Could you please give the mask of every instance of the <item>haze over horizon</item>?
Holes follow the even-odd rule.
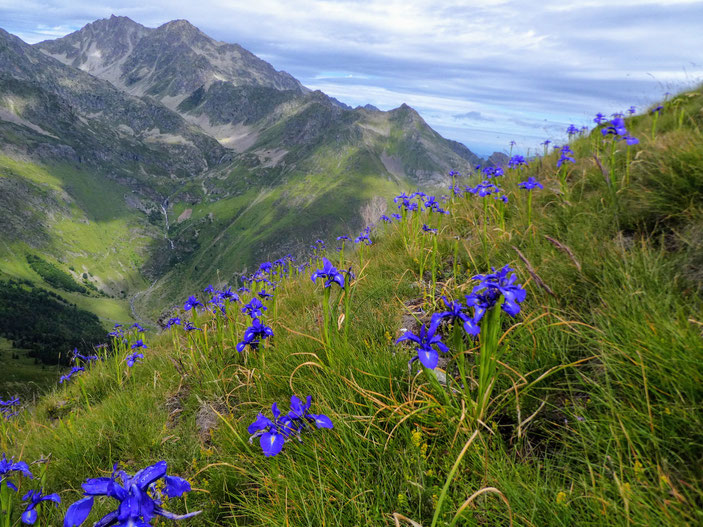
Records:
[[[447,138],[461,141],[480,156],[507,150],[510,140],[516,140],[518,152],[534,151],[543,140],[563,141],[568,124],[589,125],[595,112],[612,113],[635,105],[640,111],[667,92],[675,92],[702,81],[703,66],[692,54],[703,46],[703,1],[676,0],[662,4],[637,0],[625,1],[616,6],[601,0],[593,0],[573,6],[550,0],[535,8],[531,2],[490,0],[452,3],[428,0],[404,2],[304,0],[292,5],[281,0],[263,0],[253,5],[220,5],[210,0],[193,5],[160,0],[141,6],[122,0],[111,3],[49,0],[42,2],[31,0],[19,6],[0,1],[0,26],[30,43],[64,36],[101,17],[124,16],[152,28],[174,19],[186,19],[213,38],[239,44],[279,69],[287,71],[311,89],[318,89],[352,106],[372,104],[386,111],[406,103],[415,108],[431,126]]]

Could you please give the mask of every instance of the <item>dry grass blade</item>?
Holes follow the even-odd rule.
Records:
[[[570,248],[557,240],[547,235],[544,235],[545,239],[567,254],[570,258],[579,271],[580,273],[582,270],[581,265],[574,255]]]
[[[608,169],[603,166],[599,158],[595,153],[593,156],[598,167],[603,175],[604,179],[608,186],[611,186],[611,181]]]
[[[517,247],[513,246],[512,247],[517,253],[519,257],[525,264],[529,273],[535,282],[551,296],[556,297],[555,293],[551,289],[541,278],[536,272],[529,261]]]
[[[297,366],[292,372],[289,378],[289,385],[292,391],[295,393],[295,390],[292,384],[293,378],[296,372],[301,368],[307,365],[314,366],[315,366],[323,370],[326,369],[321,365],[313,361],[307,361]]]
[[[413,527],[422,527],[422,525],[398,513],[393,513],[392,517],[393,517],[395,524],[396,527],[401,527],[400,521],[402,520],[403,521],[409,524]]]
[[[325,345],[323,341],[317,338],[310,335],[299,332],[296,331],[291,329],[279,322],[277,323],[286,330],[296,335],[308,338],[314,340],[318,342],[324,346]]]
[[[495,487],[484,487],[473,494],[463,503],[456,513],[450,524],[450,527],[454,526],[458,520],[462,512],[470,505],[472,505],[473,501],[479,496],[486,493],[496,493],[501,498],[508,508],[510,525],[511,527],[513,524],[513,516],[511,507],[509,502],[503,493]]]

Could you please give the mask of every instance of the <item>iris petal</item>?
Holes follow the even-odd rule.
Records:
[[[269,457],[277,455],[282,449],[285,442],[285,438],[283,435],[276,432],[267,432],[260,437],[260,445],[265,456]]]
[[[429,369],[433,369],[437,366],[439,357],[437,352],[431,349],[419,349],[418,352],[418,357],[420,361],[425,367]]]
[[[27,509],[21,516],[21,521],[26,524],[33,525],[36,521],[38,515],[37,511],[33,508],[29,509]]]
[[[314,418],[315,423],[318,428],[326,428],[330,429],[334,428],[333,424],[331,420],[328,416],[321,414],[315,415],[310,413],[310,417]]]
[[[174,476],[165,476],[165,486],[163,491],[168,497],[173,498],[182,496],[185,492],[189,492],[191,490],[191,486],[189,482],[182,478]]]
[[[79,526],[88,518],[93,505],[94,499],[92,496],[84,498],[72,504],[68,509],[64,518],[63,527],[74,527]]]
[[[91,478],[86,481],[82,486],[83,490],[86,495],[107,495],[108,491],[109,485],[113,482],[111,478]]]
[[[163,460],[141,470],[134,475],[132,483],[136,485],[141,489],[145,489],[147,486],[166,475],[167,467],[167,463]]]

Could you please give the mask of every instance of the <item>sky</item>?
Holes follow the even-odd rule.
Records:
[[[675,93],[703,83],[703,0],[581,0],[571,3],[564,0],[255,0],[210,0],[186,1],[160,0],[0,0],[0,27],[30,43],[61,37],[99,18],[122,15],[151,28],[174,19],[186,19],[216,40],[240,44],[279,69],[289,72],[309,88],[320,90],[352,106],[372,104],[385,111],[405,103],[415,108],[430,125],[447,138],[460,141],[480,155],[508,150],[510,141],[516,141],[516,151],[525,154],[541,150],[539,144],[547,138],[554,142],[564,141],[567,125],[591,125],[594,114],[623,111],[634,104],[641,112],[668,92]]]

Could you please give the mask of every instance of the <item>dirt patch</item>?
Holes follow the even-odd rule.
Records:
[[[191,208],[187,208],[181,213],[177,219],[177,223],[181,223],[186,220],[190,219],[191,216],[193,211]]]
[[[165,407],[168,412],[168,418],[166,424],[168,428],[174,428],[178,422],[180,415],[183,410],[183,405],[190,392],[190,388],[186,385],[180,384],[176,392],[169,396],[166,400]]]
[[[219,421],[219,417],[226,409],[222,401],[218,400],[213,401],[206,401],[202,402],[196,417],[196,426],[200,440],[204,444],[210,444],[211,440],[212,431],[217,425]]]

